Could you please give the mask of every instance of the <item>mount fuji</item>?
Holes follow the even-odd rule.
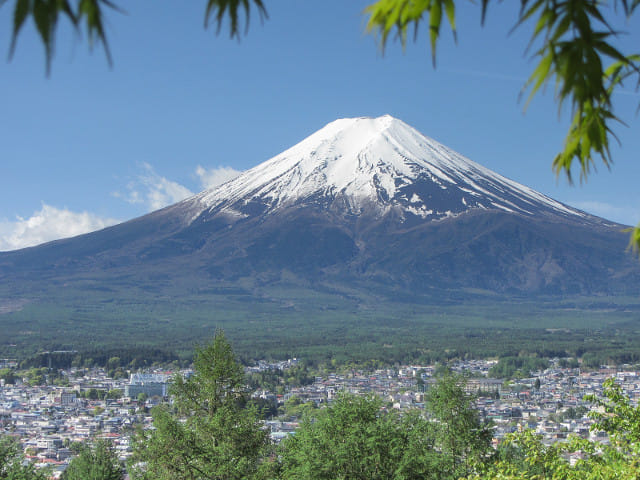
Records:
[[[333,122],[288,150],[216,189],[202,193],[195,198],[211,213],[243,218],[254,213],[271,213],[293,206],[309,206],[347,215],[371,214],[381,217],[394,211],[404,221],[417,217],[424,220],[436,220],[457,215],[475,209],[494,210],[531,215],[543,213],[586,220],[588,216],[503,177],[465,158],[435,141],[424,136],[403,122],[387,115],[379,118],[342,119]],[[246,208],[250,204],[258,209]]]
[[[353,118],[334,121],[291,148],[222,185],[145,216],[92,233],[0,255],[0,281],[6,288],[0,295],[18,299],[37,289],[98,288],[114,290],[130,288],[156,295],[174,295],[189,292],[241,290],[249,302],[261,297],[260,288],[277,286],[284,291],[290,286],[345,295],[370,295],[397,300],[432,299],[475,293],[506,296],[567,295],[620,295],[639,292],[640,269],[636,259],[626,250],[627,238],[622,226],[580,211],[493,172],[425,136],[396,118],[385,116],[377,118]]]

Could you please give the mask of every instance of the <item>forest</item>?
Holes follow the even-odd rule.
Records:
[[[83,313],[52,306],[26,305],[24,309],[0,316],[0,325],[5,341],[0,344],[0,357],[18,360],[23,368],[37,367],[68,368],[72,366],[105,366],[110,358],[118,357],[122,365],[134,369],[146,366],[176,362],[183,367],[193,360],[194,346],[203,339],[210,338],[217,328],[225,331],[241,361],[247,365],[259,359],[282,360],[298,357],[315,367],[324,364],[347,365],[378,361],[384,364],[431,363],[460,359],[534,356],[542,358],[571,357],[584,360],[588,365],[635,363],[640,361],[640,332],[637,328],[637,316],[640,306],[635,298],[597,300],[586,298],[549,301],[536,300],[506,301],[460,301],[453,304],[406,305],[398,303],[382,304],[369,308],[353,305],[325,310],[317,308],[326,298],[317,296],[300,299],[308,308],[294,311],[270,310],[263,305],[252,307],[244,302],[233,303],[216,297],[217,309],[207,308],[210,298],[188,297],[180,300],[145,302],[128,306],[125,313],[115,316],[106,309]]]

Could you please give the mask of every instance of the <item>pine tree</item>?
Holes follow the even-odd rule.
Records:
[[[230,345],[222,332],[217,332],[211,344],[197,350],[194,362],[194,374],[188,378],[176,377],[170,392],[173,399],[173,406],[156,406],[152,411],[154,429],[146,432],[140,432],[134,443],[134,456],[131,469],[133,478],[161,480],[178,479],[238,479],[252,477],[257,473],[264,450],[268,444],[267,432],[262,429],[256,409],[247,406],[247,392],[243,369],[236,359]]]

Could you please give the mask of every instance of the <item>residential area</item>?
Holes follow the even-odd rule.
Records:
[[[30,386],[27,379],[16,378],[15,385],[0,381],[0,430],[2,434],[17,437],[21,442],[26,458],[40,466],[50,466],[54,472],[54,478],[59,477],[73,455],[73,443],[102,437],[112,442],[122,460],[126,460],[131,453],[131,437],[136,428],[150,428],[152,420],[150,407],[169,400],[168,387],[174,374],[189,375],[190,371],[171,372],[158,369],[133,373],[127,378],[114,380],[102,369],[73,368],[56,373],[64,378],[66,386]],[[532,377],[509,381],[488,377],[489,370],[496,361],[471,360],[450,365],[452,370],[467,377],[465,390],[477,396],[476,405],[482,417],[492,421],[495,446],[507,433],[529,428],[537,432],[549,443],[564,440],[570,433],[606,442],[602,434],[589,430],[592,422],[587,415],[591,406],[582,399],[587,394],[599,395],[605,379],[614,376],[634,402],[640,395],[640,374],[626,366],[585,371],[578,368],[562,368],[552,359],[550,368],[533,373]],[[278,442],[295,432],[300,420],[288,406],[305,405],[310,409],[328,404],[341,392],[380,395],[388,409],[423,409],[425,397],[434,380],[438,366],[407,365],[367,372],[355,369],[316,377],[312,384],[295,387],[287,386],[276,391],[260,388],[251,393],[254,398],[279,407],[280,415],[265,421],[265,428],[270,428],[273,441]],[[298,364],[296,359],[272,363],[264,361],[246,368],[247,373],[286,370]]]

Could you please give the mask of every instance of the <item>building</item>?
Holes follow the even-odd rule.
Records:
[[[137,373],[131,375],[130,383],[124,386],[124,393],[125,397],[136,398],[142,393],[148,397],[152,397],[156,396],[163,397],[167,396],[168,392],[168,376],[160,374],[143,374]]]

